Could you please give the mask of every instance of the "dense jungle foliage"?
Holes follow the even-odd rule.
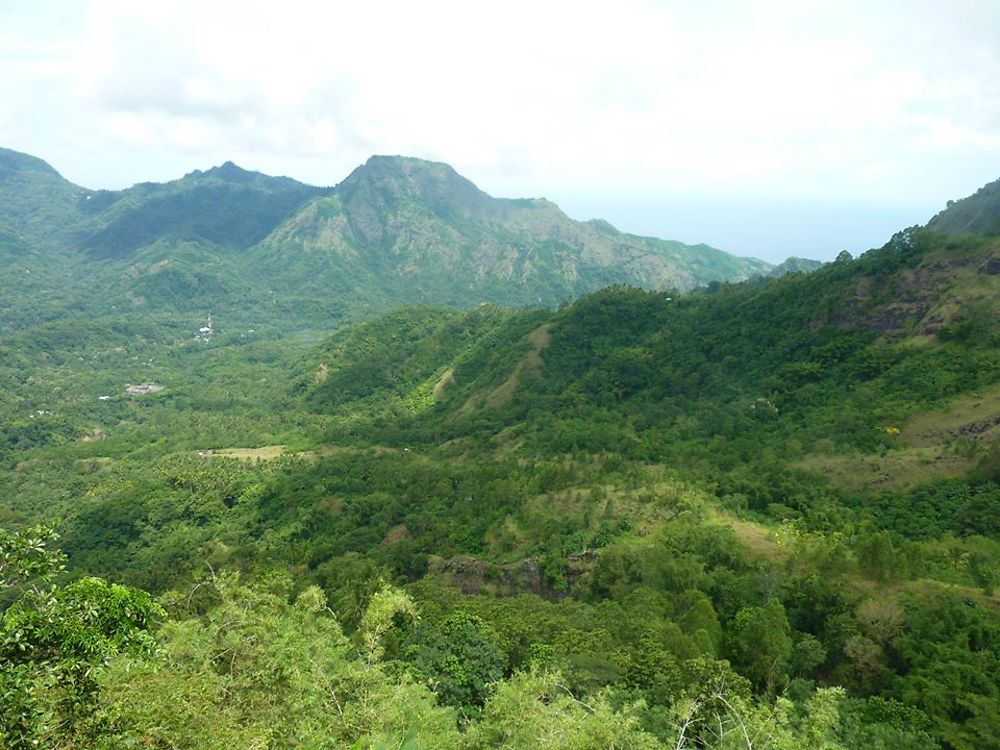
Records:
[[[0,529],[0,743],[7,747],[184,748],[933,748],[967,750],[1000,746],[1000,326],[1000,244],[986,236],[951,237],[915,228],[855,260],[845,256],[817,271],[678,294],[614,286],[551,310],[410,306],[333,331],[329,318],[298,334],[279,326],[205,326],[194,313],[74,318],[61,310],[22,320],[11,297],[0,337]],[[44,293],[24,303],[46,309]]]

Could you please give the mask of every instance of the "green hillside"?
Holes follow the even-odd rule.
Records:
[[[196,311],[201,320],[212,308],[228,314],[226,321],[268,320],[268,312],[249,317],[246,309],[268,296],[267,286],[237,258],[237,253],[262,238],[303,202],[326,191],[283,178],[275,178],[244,171],[230,164],[163,185],[147,183],[122,191],[89,191],[71,184],[41,160],[6,150],[0,156],[0,227],[10,228],[0,233],[0,263],[10,271],[0,279],[0,296],[6,304],[0,327],[14,330],[67,315],[126,318],[130,315],[157,316],[173,322]]]
[[[803,258],[794,257],[790,257],[770,270],[768,275],[774,277],[779,277],[789,273],[805,273],[813,271],[824,265],[821,262]]]
[[[955,235],[966,234],[979,234],[993,236],[1000,234],[1000,179],[984,186],[974,194],[958,201],[949,201],[947,208],[933,217],[927,227],[942,233]]]
[[[61,247],[65,245],[81,219],[81,206],[91,197],[91,192],[67,181],[54,169],[41,159],[0,147],[0,227],[30,242]]]
[[[769,447],[782,457],[813,455],[819,445],[830,451],[891,451],[900,445],[891,427],[903,425],[913,414],[941,406],[959,395],[992,388],[1000,377],[996,346],[1000,278],[987,270],[1000,245],[983,238],[950,239],[916,228],[899,234],[884,247],[857,260],[837,262],[809,275],[797,274],[764,284],[737,285],[680,297],[616,287],[583,298],[555,314],[523,313],[498,323],[477,314],[439,313],[478,333],[446,337],[453,349],[441,349],[436,328],[420,329],[426,322],[406,311],[395,314],[423,332],[423,342],[408,329],[403,349],[393,345],[390,332],[404,329],[397,318],[384,318],[340,334],[318,366],[325,374],[307,387],[307,404],[320,411],[384,408],[419,435],[429,425],[460,435],[468,428],[514,429],[520,440],[530,439],[539,448],[614,450],[650,460],[701,460],[733,465],[735,456],[718,456],[718,443],[737,453],[736,464],[764,457]],[[402,410],[419,381],[447,371],[450,377],[435,390],[433,409],[408,419]],[[420,359],[426,360],[415,377],[389,381],[352,375],[358,366],[398,374]],[[384,350],[349,345],[368,329],[379,331]],[[984,441],[993,431],[985,429],[974,441]]]
[[[1000,738],[1000,279],[998,238],[910,228],[878,249],[808,271],[791,262],[788,273],[682,292],[615,284],[549,309],[409,304],[344,327],[334,316],[378,311],[404,292],[399,258],[412,251],[430,268],[437,251],[461,253],[507,226],[530,239],[546,221],[584,258],[643,242],[599,223],[569,223],[550,203],[492,200],[442,164],[377,158],[330,193],[308,199],[259,245],[213,240],[199,217],[168,222],[158,239],[101,259],[78,246],[58,275],[24,225],[1,234],[5,290],[0,360],[0,747],[637,748],[840,748],[979,750]],[[295,238],[301,296],[285,295],[269,263]],[[95,211],[128,237],[133,208],[111,204]],[[181,180],[225,185],[258,177],[226,169]],[[322,297],[321,268],[342,269]],[[562,295],[569,279],[538,270]]]
[[[93,216],[92,227],[81,231],[80,247],[96,258],[119,258],[157,241],[167,240],[198,241],[227,250],[242,251],[264,239],[273,229],[307,201],[329,191],[299,183],[288,178],[277,178],[246,171],[227,161],[224,165],[203,172],[197,171],[171,183],[144,183],[119,192],[97,191],[86,203],[87,214]]]

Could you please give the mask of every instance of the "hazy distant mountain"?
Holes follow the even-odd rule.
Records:
[[[499,199],[489,196],[445,164],[403,157],[374,156],[335,188],[320,188],[244,170],[231,163],[166,183],[142,183],[122,191],[93,191],[71,184],[43,160],[0,149],[0,267],[19,259],[19,270],[3,284],[11,313],[29,317],[43,314],[37,307],[55,305],[96,312],[108,309],[239,311],[293,324],[420,301],[469,307],[484,300],[507,305],[553,305],[605,286],[623,284],[653,289],[688,289],[715,281],[736,281],[770,272],[773,266],[761,260],[735,257],[714,248],[625,234],[603,221],[574,222],[546,199]],[[26,290],[34,290],[23,303],[17,299]]]
[[[139,248],[163,239],[204,242],[230,250],[243,250],[262,240],[277,226],[307,201],[329,191],[282,177],[274,177],[244,170],[228,162],[207,171],[195,171],[178,180],[166,183],[143,183],[122,191],[99,191],[89,196],[84,207],[86,214],[95,217],[93,230],[81,235],[80,245],[97,257],[121,257]]]
[[[380,300],[403,296],[407,300],[466,305],[486,300],[503,304],[552,304],[607,285],[624,284],[660,289],[687,289],[716,280],[735,281],[768,272],[772,266],[760,260],[738,258],[706,245],[696,246],[621,233],[603,221],[580,222],[569,219],[555,204],[543,199],[496,199],[484,193],[445,164],[403,157],[376,156],[354,171],[331,195],[310,202],[252,251],[274,276],[286,273],[313,293],[338,286],[346,291],[375,290]]]
[[[66,241],[68,235],[81,221],[80,204],[92,193],[66,180],[47,163],[35,157],[0,147],[0,228],[29,242],[36,242],[56,246]]]

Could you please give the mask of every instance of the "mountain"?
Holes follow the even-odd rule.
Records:
[[[981,187],[975,194],[957,201],[949,201],[947,207],[928,222],[927,228],[946,234],[977,234],[993,236],[1000,235],[1000,179]]]
[[[223,165],[206,171],[195,171],[178,180],[162,184],[143,183],[122,191],[99,191],[89,196],[85,204],[86,214],[93,218],[91,225],[81,231],[79,246],[96,258],[118,258],[126,256],[140,248],[165,239],[205,243],[225,250],[242,251],[263,239],[303,204],[329,190],[305,185],[289,178],[269,176],[241,169],[230,161]]]
[[[329,189],[313,187],[282,177],[273,177],[241,169],[230,162],[204,172],[196,171],[168,183],[142,183],[121,191],[89,190],[72,184],[41,159],[7,149],[0,149],[0,224],[38,244],[65,245],[98,258],[120,258],[159,240],[199,241],[232,250],[243,250],[259,241],[310,198],[327,193]]]
[[[625,284],[654,289],[685,289],[715,281],[735,281],[772,270],[764,261],[737,258],[716,249],[624,234],[602,221],[576,222],[545,199],[492,199],[445,164],[400,157],[372,157],[335,188],[321,188],[242,169],[231,162],[166,183],[142,183],[122,191],[90,190],[71,184],[41,159],[4,149],[0,156],[0,265],[16,269],[0,285],[10,306],[0,323],[11,327],[25,320],[50,318],[55,309],[85,311],[90,315],[205,313],[211,308],[223,319],[284,327],[326,328],[330,320],[382,311],[396,305],[429,302],[467,307],[486,301],[508,305],[553,305],[608,285]]]
[[[0,228],[31,243],[50,245],[59,245],[67,240],[69,234],[81,221],[80,205],[92,192],[68,182],[53,168],[41,159],[11,150],[0,148]]]
[[[263,238],[305,202],[330,190],[306,185],[290,179],[246,171],[230,163],[205,171],[196,171],[168,183],[142,183],[122,191],[88,190],[65,181],[53,167],[34,157],[4,149],[0,157],[0,265],[9,271],[0,282],[4,304],[0,327],[17,328],[27,323],[59,317],[69,311],[91,317],[134,313],[176,315],[197,314],[200,320],[212,308],[224,313],[229,321],[267,318],[259,302],[270,297],[267,284],[238,255]]]
[[[348,293],[374,293],[375,300],[418,301],[467,306],[483,301],[509,305],[551,305],[606,285],[625,284],[658,289],[688,289],[713,281],[736,281],[770,271],[770,265],[760,260],[737,258],[705,245],[696,246],[621,233],[603,221],[579,222],[571,220],[552,203],[543,199],[496,199],[484,193],[445,164],[403,157],[376,156],[358,168],[328,196],[312,201],[253,250],[253,255],[273,275],[287,273],[313,295],[339,288]]]
[[[819,261],[804,258],[794,257],[790,257],[770,270],[767,276],[774,277],[779,277],[789,273],[808,273],[816,270],[824,264]]]

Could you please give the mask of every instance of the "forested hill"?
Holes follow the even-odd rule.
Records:
[[[169,183],[143,183],[121,191],[91,190],[71,184],[42,159],[0,148],[0,221],[42,249],[53,248],[76,251],[97,258],[120,258],[157,241],[195,241],[230,249],[244,249],[260,240],[303,203],[327,190],[306,185],[287,178],[277,178],[243,170],[230,162],[205,172],[197,171]]]
[[[241,169],[230,161],[221,166],[204,171],[195,171],[178,180],[164,184],[143,183],[122,191],[98,191],[88,196],[80,208],[87,217],[79,232],[79,247],[94,258],[121,258],[157,241],[170,240],[197,242],[228,251],[243,251],[262,240],[282,222],[312,198],[328,193],[328,189],[312,187],[287,178],[273,177]]]
[[[492,199],[445,164],[401,157],[373,157],[335,188],[320,188],[244,170],[230,163],[165,183],[142,183],[122,191],[90,190],[71,184],[40,159],[4,149],[0,153],[0,263],[17,269],[0,281],[0,290],[21,312],[17,322],[83,311],[91,318],[100,316],[216,314],[216,319],[260,327],[327,329],[337,318],[366,316],[404,303],[427,302],[469,307],[484,301],[507,305],[553,305],[611,284],[625,283],[651,289],[686,289],[715,281],[736,281],[772,270],[764,261],[735,257],[711,247],[627,235],[600,221],[575,222],[548,201]]]
[[[90,192],[65,180],[58,172],[41,159],[0,147],[0,227],[5,233],[19,237],[22,242],[28,241],[47,246],[62,247],[68,240],[68,236],[81,220],[79,208],[81,201],[85,201]]]
[[[65,246],[41,247],[33,226],[77,213],[88,196],[33,159],[16,159],[16,180],[65,190],[56,214],[21,213],[2,228],[5,295],[0,360],[0,747],[368,748],[485,750],[498,747],[559,749],[978,750],[997,747],[1000,720],[1000,239],[990,235],[904,229],[881,248],[813,270],[677,292],[613,285],[548,310],[412,304],[339,328],[307,294],[299,308],[248,266],[297,252],[301,278],[366,253],[391,280],[405,215],[419,217],[424,248],[446,224],[470,235],[509,220],[527,227],[558,212],[547,203],[494,201],[441,164],[377,158],[342,184],[295,209],[259,244],[216,242],[198,216],[167,222],[177,236],[130,250],[132,204],[110,201],[120,256],[96,257],[68,230]],[[239,289],[246,319],[280,313],[328,323],[326,334],[205,321],[183,306],[224,299]],[[228,167],[184,178],[169,191],[223,186],[294,193],[301,187]],[[124,304],[131,314],[91,316],[81,301],[94,262],[107,269],[101,309]],[[351,303],[385,304],[358,271]],[[615,233],[598,222],[572,231]],[[161,189],[136,187],[137,203]]]
[[[339,333],[312,357],[302,378],[306,403],[320,412],[398,407],[421,404],[411,428],[460,432],[468,425],[510,426],[516,433],[551,447],[633,450],[652,459],[693,449],[684,437],[696,434],[707,440],[732,439],[749,451],[762,439],[796,443],[798,454],[813,454],[818,443],[828,448],[873,451],[899,444],[885,428],[904,424],[910,416],[966,392],[992,386],[1000,377],[996,338],[1000,309],[1000,244],[989,238],[951,238],[914,228],[897,234],[887,245],[856,260],[842,259],[815,272],[680,296],[619,287],[588,295],[555,313],[512,313],[483,306],[468,313],[408,308]]]

